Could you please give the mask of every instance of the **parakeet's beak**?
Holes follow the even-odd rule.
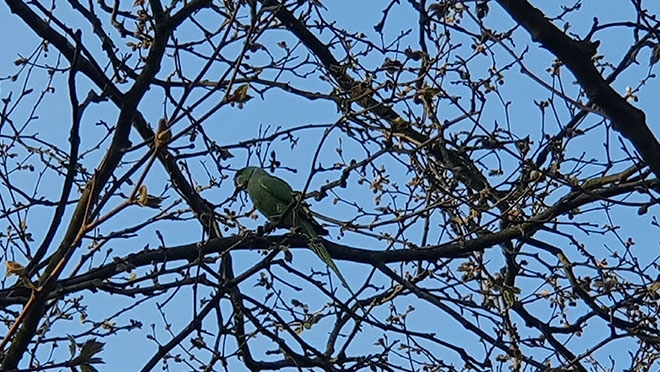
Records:
[[[243,183],[242,177],[236,177],[234,180],[234,182],[236,190],[240,191],[244,189],[246,186],[244,181]]]

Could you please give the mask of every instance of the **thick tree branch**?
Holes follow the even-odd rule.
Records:
[[[23,310],[24,318],[22,325],[7,352],[2,365],[4,369],[16,369],[42,317],[46,300],[57,282],[59,276],[82,239],[91,206],[104,186],[114,172],[123,156],[124,150],[130,143],[128,138],[137,107],[153,78],[159,70],[162,57],[168,40],[173,29],[171,24],[165,23],[158,25],[143,71],[123,99],[119,116],[111,144],[106,155],[92,178],[88,183],[74,212],[74,216],[70,222],[65,235],[51,259],[45,271],[39,280],[38,288],[34,290],[32,300],[27,303]],[[68,60],[80,63],[81,69],[90,67],[76,57],[76,49],[71,47],[67,40],[53,30],[22,2],[7,0],[13,12],[19,13],[24,20],[39,33],[48,34],[69,53]],[[5,336],[3,343],[11,338],[11,333]],[[17,319],[16,324],[21,324]]]
[[[644,112],[636,108],[629,103],[609,85],[593,64],[592,57],[596,54],[597,42],[575,40],[560,30],[549,21],[540,10],[536,9],[527,0],[496,0],[500,5],[519,23],[529,32],[533,40],[539,42],[565,64],[575,76],[580,85],[592,101],[612,122],[614,129],[618,131],[626,138],[631,141],[644,160],[650,167],[656,177],[660,178],[660,145],[646,124]]]
[[[386,138],[397,137],[401,140],[415,146],[426,147],[438,162],[454,172],[459,180],[469,188],[479,192],[498,193],[492,190],[486,178],[475,166],[473,161],[465,154],[445,146],[442,138],[433,139],[413,129],[411,123],[406,122],[392,107],[376,100],[371,92],[365,92],[355,93],[355,87],[360,84],[347,74],[346,69],[341,66],[328,47],[315,36],[308,28],[280,3],[276,0],[262,0],[265,7],[270,7],[276,11],[275,15],[289,31],[293,33],[319,60],[327,70],[336,80],[345,92],[351,92],[352,97],[360,106],[378,116],[388,123],[390,127],[385,134]]]

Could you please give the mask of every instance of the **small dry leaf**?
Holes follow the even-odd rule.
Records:
[[[138,191],[138,199],[137,201],[139,205],[144,206],[146,205],[148,197],[148,193],[146,185],[141,185]]]
[[[24,266],[17,262],[13,261],[7,261],[5,262],[6,270],[6,275],[7,277],[11,277],[13,275],[21,276],[24,272]]]
[[[12,62],[16,66],[20,66],[28,63],[28,61],[27,59],[23,57],[20,57]]]
[[[244,84],[239,86],[236,90],[227,97],[227,101],[231,103],[238,103],[240,108],[243,103],[247,102],[253,97],[248,94],[249,88],[249,84]]]
[[[137,204],[143,207],[147,207],[156,209],[160,208],[162,201],[167,199],[162,197],[158,197],[148,194],[146,185],[141,185],[138,191],[138,195]]]
[[[155,138],[155,144],[156,148],[159,148],[165,146],[171,141],[172,135],[171,131],[169,127],[166,119],[159,120],[157,132]]]

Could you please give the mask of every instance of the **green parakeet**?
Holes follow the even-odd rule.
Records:
[[[294,192],[290,185],[285,181],[269,174],[262,168],[250,166],[242,169],[237,172],[234,179],[237,189],[241,190],[246,189],[249,196],[257,210],[277,226],[301,230],[310,240],[309,246],[337,275],[345,287],[350,289],[323,244],[317,240],[319,235],[327,235],[328,231],[315,221],[308,210],[302,205],[293,205],[296,201]]]

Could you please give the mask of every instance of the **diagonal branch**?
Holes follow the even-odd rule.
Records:
[[[387,138],[396,137],[415,146],[425,146],[435,159],[456,174],[457,179],[470,189],[489,194],[496,194],[496,191],[492,189],[485,176],[475,167],[474,163],[467,155],[455,150],[445,147],[441,138],[430,138],[412,128],[411,124],[407,122],[391,107],[375,99],[374,94],[354,89],[360,84],[346,73],[346,69],[341,66],[328,47],[315,36],[306,26],[281,4],[276,0],[262,0],[264,7],[272,8],[278,20],[292,33],[316,56],[326,69],[335,79],[343,90],[351,94],[351,98],[362,107],[386,121],[390,126],[385,134]]]
[[[656,176],[660,178],[660,145],[646,124],[644,112],[634,107],[612,88],[598,71],[592,62],[592,58],[596,53],[598,42],[582,41],[573,39],[560,30],[547,19],[541,11],[535,8],[525,0],[496,0],[500,5],[520,24],[529,32],[533,40],[538,42],[562,61],[575,76],[578,82],[592,101],[611,121],[615,130],[619,132],[632,143]]]
[[[154,41],[149,51],[144,69],[131,88],[124,96],[115,131],[109,149],[94,175],[85,188],[64,236],[32,294],[30,299],[8,334],[3,338],[0,350],[15,335],[2,363],[2,368],[10,370],[16,368],[35,333],[44,311],[49,294],[54,288],[61,273],[78,246],[84,234],[90,208],[123,157],[125,148],[130,145],[129,136],[131,127],[138,105],[160,67],[160,63],[165,51],[167,42],[175,26],[170,23],[164,22],[156,27]],[[52,37],[64,49],[62,53],[82,71],[93,67],[76,56],[80,49],[72,47],[65,37],[56,32],[21,1],[6,0],[12,12],[19,14],[24,21],[40,35],[48,40],[45,35]],[[81,45],[81,40],[77,39],[77,45]]]

